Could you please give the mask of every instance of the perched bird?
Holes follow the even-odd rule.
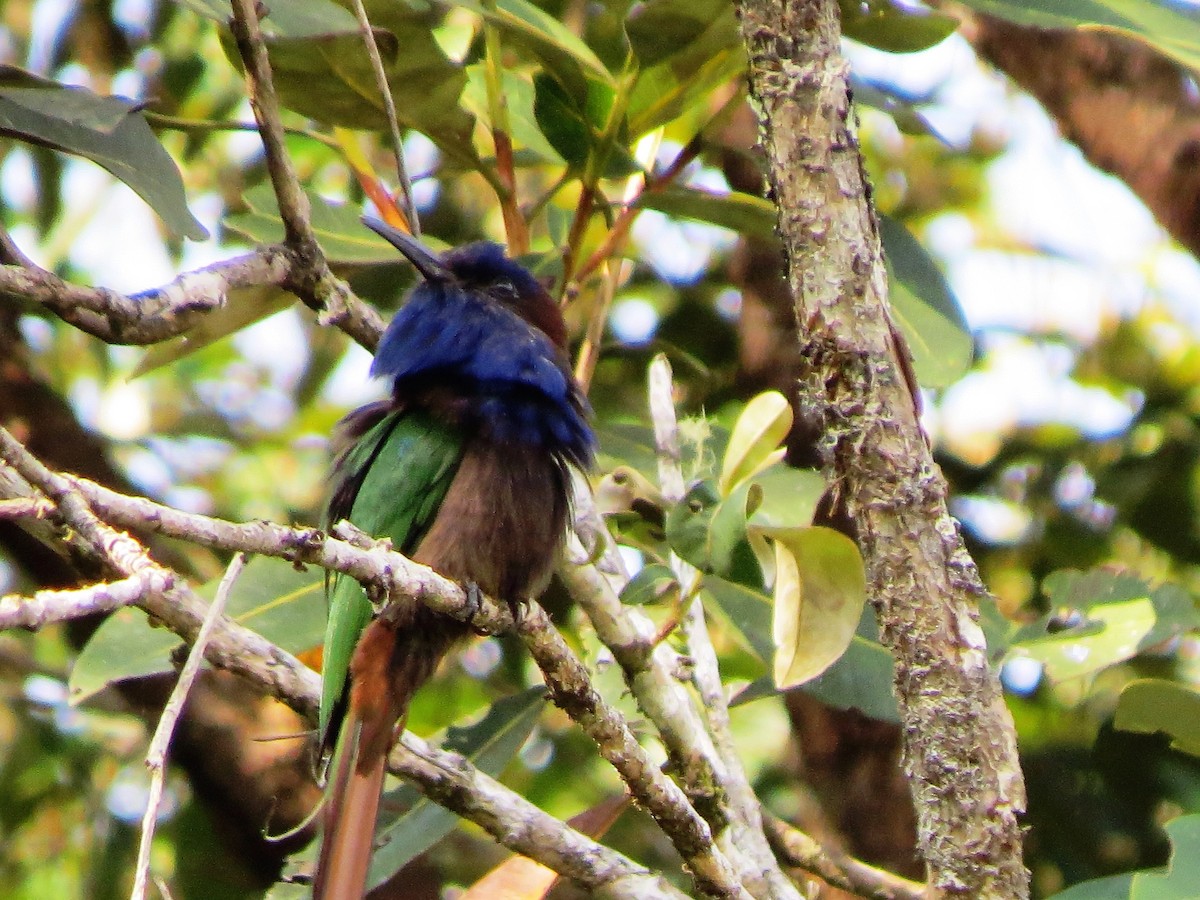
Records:
[[[437,256],[411,236],[373,219],[363,222],[395,246],[422,276],[382,337],[370,373],[391,380],[391,398],[353,411],[342,423],[328,518],[331,523],[344,519],[445,576],[514,605],[537,597],[547,584],[568,524],[571,466],[587,468],[595,445],[586,402],[568,367],[565,325],[557,305],[536,278],[493,243],[473,243]],[[321,725],[324,749],[333,751],[324,818],[324,835],[314,882],[314,897],[353,900],[363,894],[388,749],[415,691],[431,675],[451,644],[468,631],[464,624],[434,612],[416,600],[396,601],[377,618],[360,584],[344,575],[333,582],[325,644]]]

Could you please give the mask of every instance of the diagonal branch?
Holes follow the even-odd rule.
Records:
[[[1024,811],[1025,795],[1012,721],[989,663],[977,605],[987,594],[946,505],[946,484],[932,457],[918,420],[901,345],[890,320],[885,266],[852,118],[847,65],[840,52],[840,12],[835,0],[788,4],[777,0],[738,0],[738,14],[749,57],[752,99],[759,116],[771,192],[779,207],[779,228],[788,256],[790,284],[803,343],[800,402],[820,425],[826,471],[855,523],[884,640],[896,658],[896,691],[904,725],[904,762],[913,791],[922,850],[935,886],[950,895],[986,898],[1019,898],[1029,895],[1018,816]]]

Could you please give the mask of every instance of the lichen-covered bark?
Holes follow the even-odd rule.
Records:
[[[738,0],[738,13],[750,60],[751,95],[759,116],[771,194],[777,202],[802,344],[801,403],[822,429],[824,462],[857,531],[884,640],[896,656],[896,690],[904,723],[904,761],[917,811],[921,849],[934,884],[947,895],[1016,899],[1029,894],[1018,820],[1026,802],[1012,722],[988,662],[976,605],[985,592],[946,506],[946,485],[920,429],[903,347],[890,323],[880,242],[854,131],[836,0]]]

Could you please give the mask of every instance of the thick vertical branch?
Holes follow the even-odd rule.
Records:
[[[1022,863],[1019,816],[1026,803],[1013,726],[996,680],[989,668],[976,605],[985,592],[946,506],[946,485],[920,429],[901,346],[890,323],[881,248],[851,116],[847,65],[839,53],[840,15],[835,0],[739,0],[740,25],[749,52],[751,93],[759,116],[771,190],[780,208],[779,226],[788,256],[788,275],[802,336],[801,402],[822,427],[825,466],[856,525],[884,640],[896,656],[896,689],[905,728],[904,760],[918,811],[921,849],[936,887],[953,896],[1016,898],[1028,896],[1028,875]]]

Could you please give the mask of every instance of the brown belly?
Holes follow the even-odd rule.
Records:
[[[537,598],[549,581],[567,525],[567,476],[560,464],[543,452],[477,439],[468,444],[462,462],[433,523],[412,558],[459,582],[474,582],[486,594],[502,601],[513,602]]]

